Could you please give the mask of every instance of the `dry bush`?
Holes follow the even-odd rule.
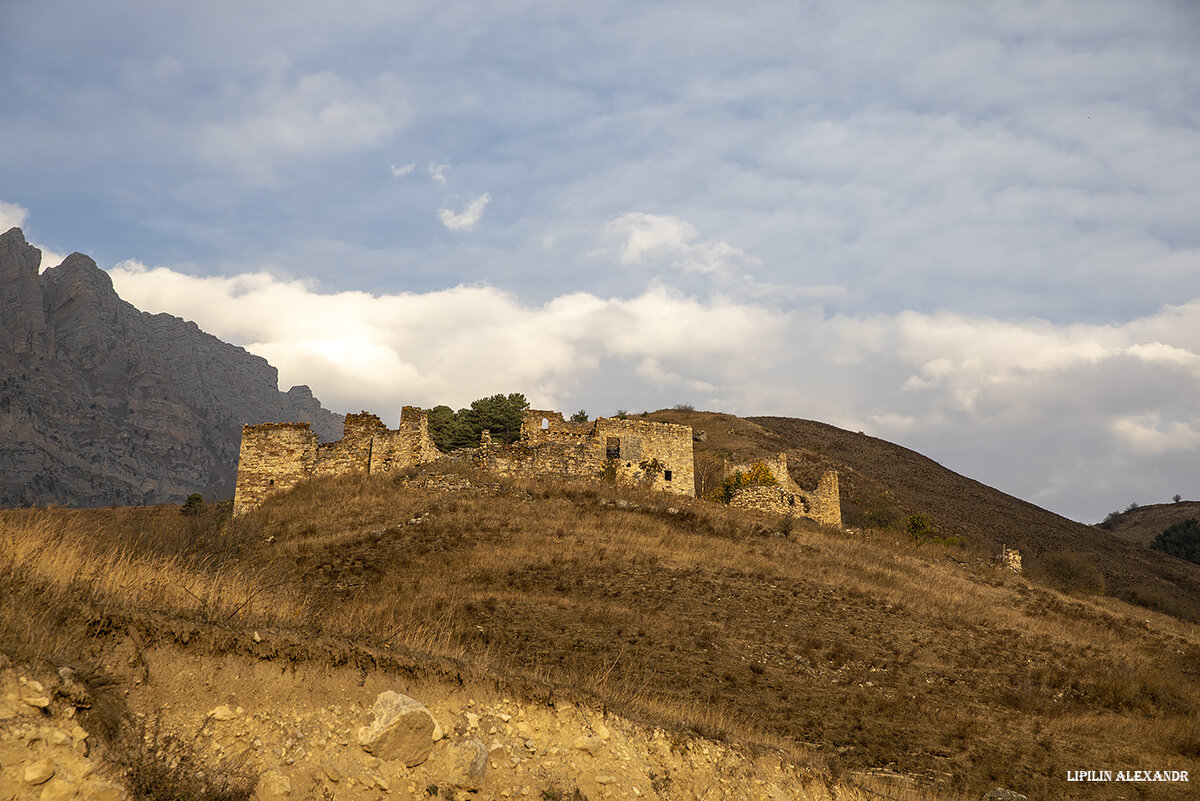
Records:
[[[1090,560],[1080,555],[1060,551],[1049,554],[1041,558],[1041,568],[1053,586],[1067,592],[1080,592],[1096,594],[1103,594],[1105,587],[1104,575]]]
[[[184,801],[191,799],[210,801],[247,801],[253,793],[257,777],[248,764],[226,755],[219,758],[206,757],[203,752],[204,740],[199,732],[189,737],[180,735],[165,728],[160,717],[124,726],[120,734],[109,746],[106,756],[120,768],[126,788],[135,801]]]

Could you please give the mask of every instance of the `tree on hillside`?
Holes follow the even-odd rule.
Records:
[[[528,409],[529,403],[522,393],[512,393],[506,396],[499,394],[473,401],[469,407],[455,412],[445,405],[439,405],[430,410],[429,417],[430,436],[439,449],[444,452],[478,446],[482,430],[489,430],[493,439],[508,444],[519,439],[523,412]]]
[[[1156,536],[1149,546],[1152,548],[1195,563],[1200,564],[1200,523],[1194,517],[1172,525]]]

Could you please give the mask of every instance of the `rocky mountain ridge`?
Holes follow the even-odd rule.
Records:
[[[0,506],[144,504],[180,501],[192,492],[203,492],[208,498],[232,495],[242,425],[281,420],[308,420],[323,441],[341,437],[341,416],[322,408],[306,385],[279,392],[277,370],[262,358],[201,331],[196,324],[171,315],[143,313],[117,295],[108,275],[84,254],[73,253],[59,265],[39,274],[41,251],[27,243],[19,227],[0,235],[0,466]]]

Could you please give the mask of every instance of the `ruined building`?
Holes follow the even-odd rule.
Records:
[[[836,471],[828,470],[823,472],[814,491],[807,491],[800,488],[791,477],[787,469],[787,455],[781,452],[776,459],[760,460],[778,483],[773,486],[752,485],[739,488],[730,501],[731,506],[781,514],[793,514],[808,517],[821,524],[840,528],[842,524],[838,475]],[[736,471],[748,473],[754,464],[725,464],[725,474],[729,475]]]
[[[519,440],[510,444],[494,441],[485,430],[479,446],[468,456],[474,464],[501,475],[600,478],[688,496],[695,494],[692,428],[688,426],[631,419],[601,418],[588,422],[567,421],[559,411],[527,410],[523,415]],[[320,444],[308,423],[273,423],[243,427],[233,514],[240,515],[259,505],[268,495],[291,488],[310,477],[353,473],[378,474],[431,462],[442,456],[429,436],[428,412],[406,405],[398,429],[389,431],[377,416],[366,412],[346,416],[342,440]],[[741,487],[731,500],[733,506],[776,513],[804,515],[826,525],[841,526],[837,473],[826,471],[814,491],[803,491],[789,476],[785,453],[764,462],[778,485]],[[750,465],[726,465],[726,473],[750,470]]]
[[[376,474],[432,461],[441,455],[428,434],[428,412],[416,407],[406,406],[402,409],[399,429],[389,430],[376,415],[365,412],[345,416],[343,439],[319,445],[317,436],[308,423],[270,423],[243,427],[233,511],[236,516],[256,507],[270,494],[288,489],[313,476],[359,473]]]
[[[621,483],[641,483],[653,489],[691,496],[694,492],[692,432],[691,426],[626,419],[600,417],[591,422],[567,422],[559,411],[527,410],[523,415],[520,439],[511,445],[493,442],[486,432],[475,456],[476,463],[489,470],[506,475],[543,475],[593,477],[607,476]]]

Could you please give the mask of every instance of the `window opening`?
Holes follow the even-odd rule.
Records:
[[[549,421],[547,418],[543,418],[541,422],[541,430],[549,430]]]
[[[668,482],[672,481],[672,470],[664,470],[664,479]]]
[[[620,437],[610,436],[606,440],[606,458],[611,459],[620,459]]]

